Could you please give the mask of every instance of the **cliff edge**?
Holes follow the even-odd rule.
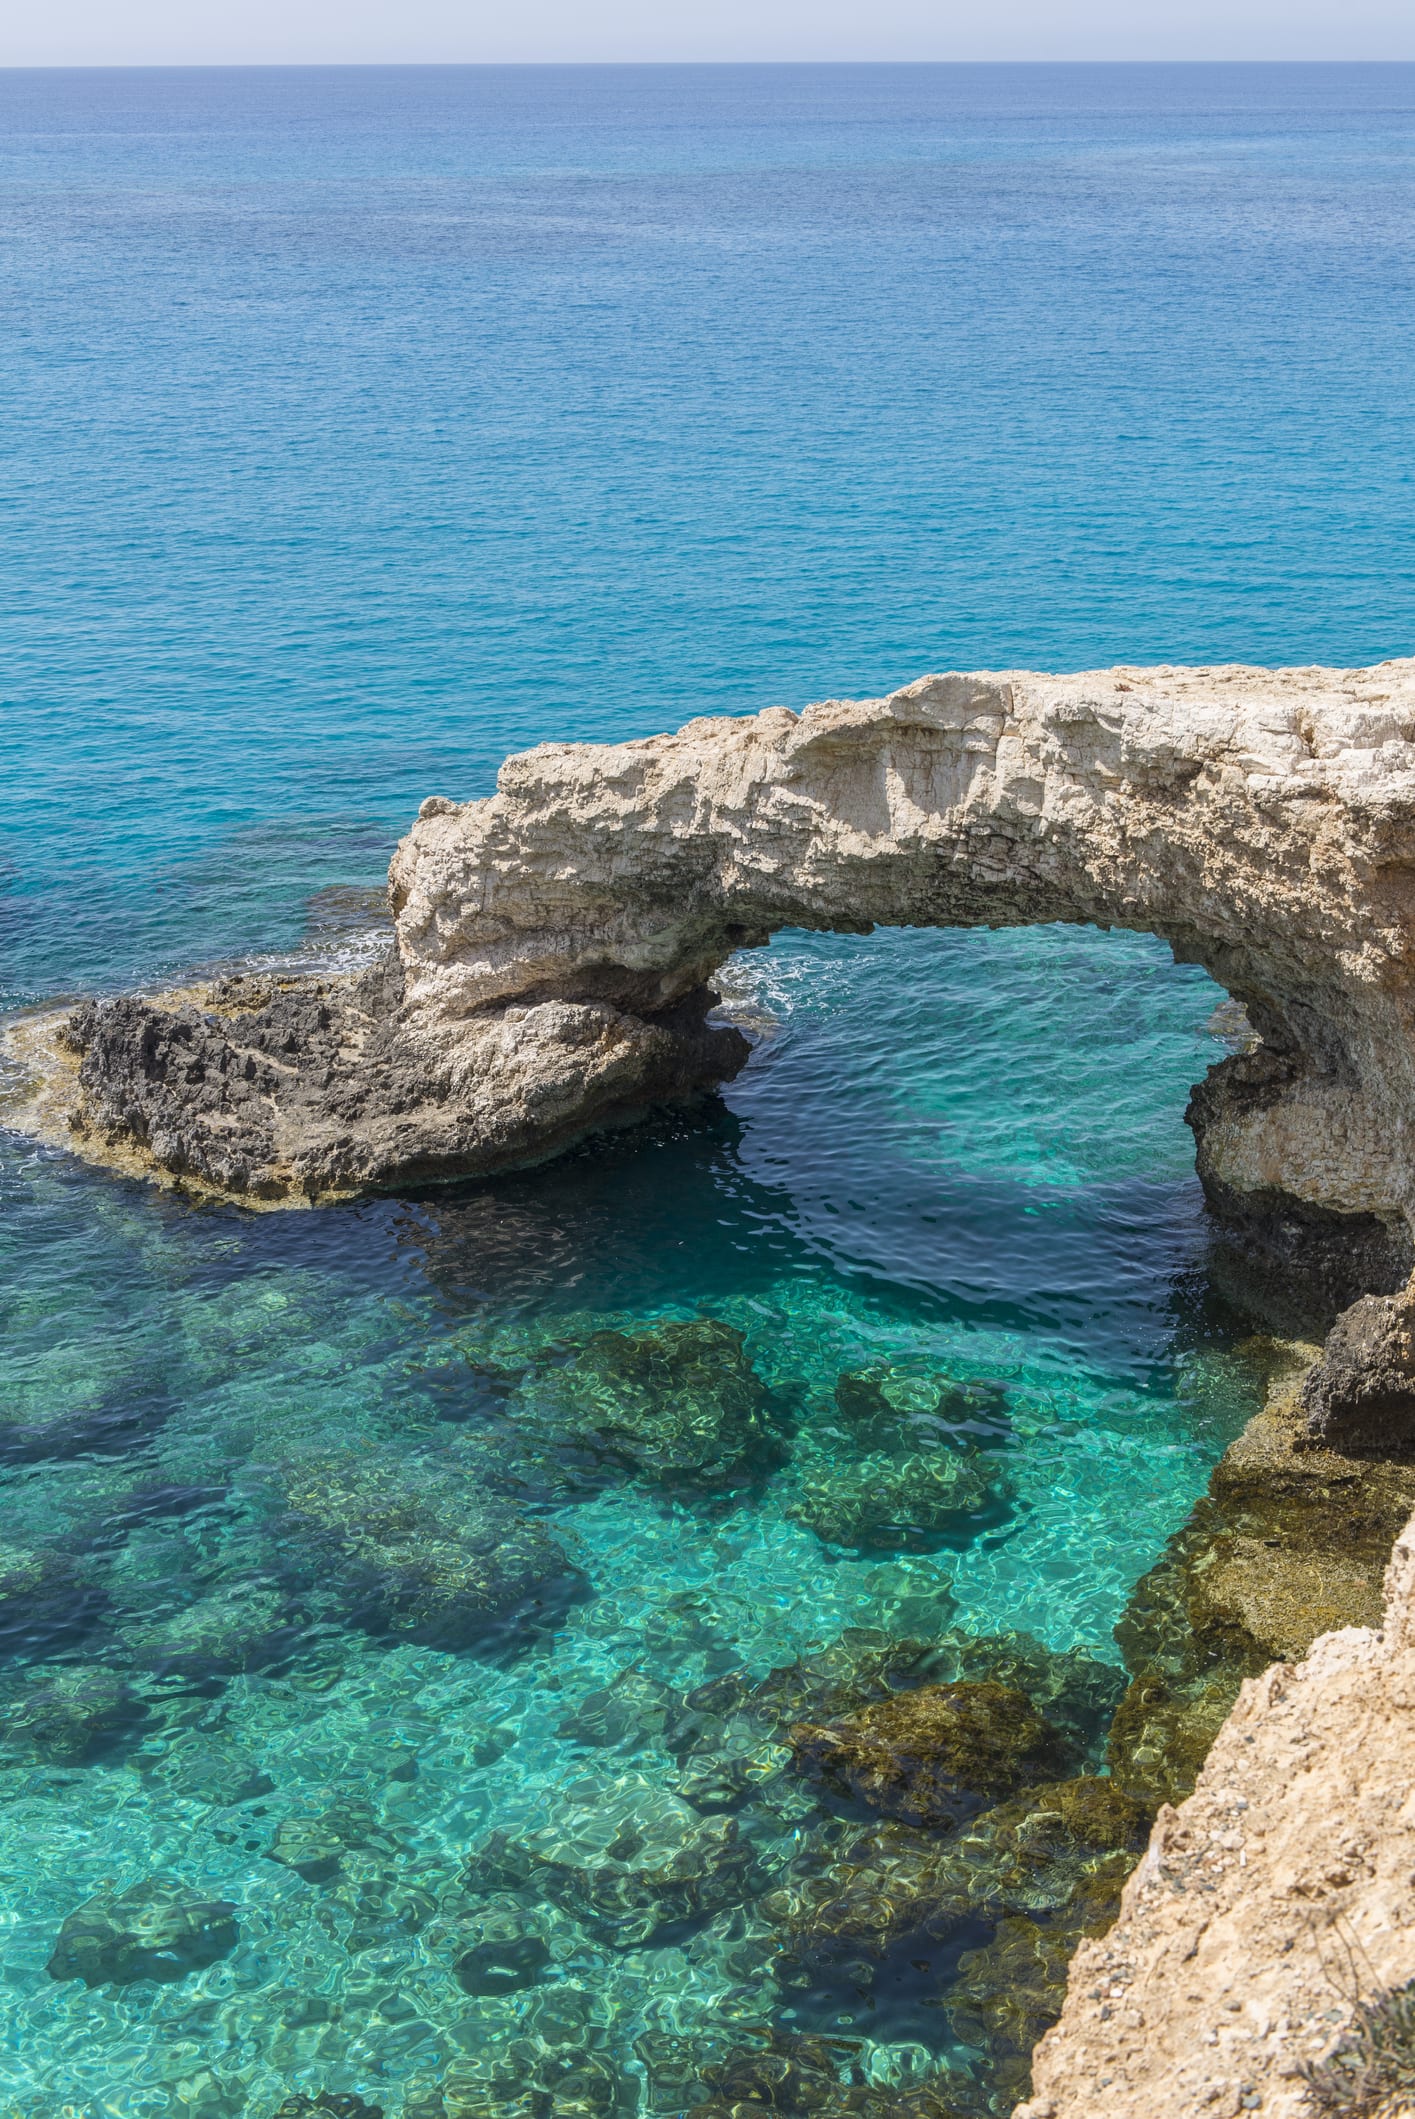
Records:
[[[1386,1577],[1384,1625],[1328,1632],[1297,1665],[1280,1662],[1245,1683],[1187,1801],[1161,1810],[1146,1854],[1125,1888],[1119,1920],[1102,1939],[1083,1941],[1073,1957],[1063,2015],[1033,2053],[1033,2094],[1014,2119],[1215,2119],[1258,2110],[1268,2119],[1308,2119],[1339,2109],[1393,2119],[1411,2107],[1368,2073],[1364,2097],[1326,2103],[1303,2071],[1322,2064],[1350,2089],[1381,2045],[1381,1998],[1415,1980],[1415,1528],[1412,1521],[1397,1541]],[[1401,2048],[1407,2089],[1415,2079],[1414,2017]]]

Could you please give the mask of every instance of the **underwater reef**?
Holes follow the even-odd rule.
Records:
[[[756,2118],[757,2110],[870,2119],[992,2119],[1026,2088],[1029,2044],[1056,2015],[1074,1942],[1105,1927],[1151,1812],[1100,1770],[1126,1673],[1091,1653],[958,1626],[946,1577],[928,1559],[942,1533],[929,1492],[890,1488],[900,1572],[893,1624],[847,1626],[815,1648],[763,1668],[730,1652],[707,1588],[659,1614],[685,1675],[669,1679],[633,1661],[544,1705],[575,1770],[489,1817],[477,1789],[519,1745],[517,1724],[455,1713],[440,1736],[442,1800],[484,1823],[428,1838],[424,1775],[434,1733],[400,1718],[319,1788],[287,1789],[281,1744],[252,1739],[251,1702],[297,1700],[317,1744],[321,1698],[350,1655],[549,1674],[545,1645],[598,1590],[575,1523],[609,1503],[726,1526],[750,1524],[765,1495],[828,1566],[875,1564],[798,1513],[804,1477],[819,1485],[833,1450],[843,1491],[878,1459],[960,1464],[978,1504],[948,1511],[946,1557],[1006,1518],[1014,1406],[1006,1387],[911,1359],[841,1369],[825,1390],[760,1366],[741,1327],[708,1314],[636,1324],[572,1318],[450,1339],[433,1369],[441,1418],[341,1434],[253,1398],[229,1432],[234,1454],[201,1488],[180,1476],[203,1443],[178,1407],[153,1439],[140,1480],[119,1460],[76,1467],[52,1543],[7,1549],[9,1593],[55,1630],[51,1647],[0,1674],[0,1773],[77,1775],[121,1766],[305,1903],[350,1968],[407,1965],[425,1998],[379,2004],[386,2036],[423,2008],[458,2032],[438,2067],[388,2083],[366,2027],[356,2040],[318,1989],[290,1996],[294,2030],[272,2034],[299,2070],[277,2096],[218,2066],[180,2079],[182,2119],[276,2119],[277,2113],[418,2119]],[[269,1917],[243,1897],[204,1893],[158,1863],[74,1895],[48,1936],[44,1976],[52,1988],[145,2007],[148,1993],[202,1994]],[[621,2029],[596,1996],[603,1979],[641,1979],[654,2001]],[[681,1963],[682,2003],[634,1965]],[[912,2034],[868,2035],[877,2005]]]

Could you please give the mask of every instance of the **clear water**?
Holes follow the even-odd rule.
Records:
[[[543,736],[640,734],[709,711],[879,690],[933,667],[1191,658],[1366,661],[1411,645],[1413,68],[835,69],[0,75],[0,207],[4,222],[0,987],[10,1005],[264,952],[358,953],[366,916],[330,886],[371,884],[421,796],[485,792],[502,754]],[[604,2056],[625,2112],[642,2098],[645,2030],[699,2039],[825,2004],[781,1991],[749,1907],[628,1944],[549,1908],[550,1959],[535,1987],[470,1996],[455,1979],[468,1855],[486,1838],[678,1785],[653,1717],[591,1744],[582,1702],[625,1670],[681,1692],[730,1668],[760,1675],[857,1627],[1015,1629],[1110,1656],[1114,1617],[1253,1401],[1242,1330],[1210,1290],[1183,1100],[1213,1057],[1213,987],[1142,937],[1042,932],[783,939],[734,973],[764,1033],[753,1065],[700,1123],[669,1119],[501,1183],[312,1214],[250,1217],[148,1193],[0,1135],[1,1542],[29,1553],[0,1609],[1,2112],[28,2119],[266,2118],[292,2089],[359,2091],[393,2114],[428,2085],[566,2031]],[[828,1447],[838,1373],[881,1360],[1005,1385],[1008,1506],[968,1534],[861,1553],[828,1545],[789,1513],[797,1465],[715,1500],[671,1497],[628,1476],[525,1504],[577,1569],[579,1595],[459,1652],[370,1632],[336,1584],[295,1584],[263,1471],[295,1452],[370,1452],[414,1482],[466,1461],[491,1415],[468,1378],[568,1334],[706,1314],[740,1327],[759,1373],[795,1406],[797,1463]],[[46,1972],[61,1924],[83,1901],[156,1876],[236,1907],[237,1946],[182,1979],[90,1987]],[[939,2010],[829,1998],[879,2084],[962,2062]],[[35,1733],[35,1689],[109,1675],[130,1702],[85,1752]],[[336,1877],[315,1883],[269,1857],[281,1827],[353,1803],[373,1818]],[[768,1866],[813,1828],[805,1796],[759,1821]],[[174,1664],[170,1629],[186,1618],[208,1645]]]

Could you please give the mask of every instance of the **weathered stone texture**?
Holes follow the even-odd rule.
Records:
[[[1415,1977],[1415,1803],[1410,1789],[1415,1743],[1415,1526],[1412,1522],[1399,1539],[1387,1575],[1384,1626],[1326,1633],[1298,1666],[1280,1662],[1245,1684],[1187,1802],[1161,1810],[1146,1856],[1126,1887],[1119,1920],[1104,1938],[1082,1942],[1072,1963],[1064,2013],[1034,2054],[1034,2093],[1015,2119],[1219,2119],[1256,2109],[1271,2119],[1314,2119],[1319,2110],[1301,2071],[1337,2045],[1358,1997],[1399,1988]]]
[[[872,926],[1092,922],[1154,932],[1209,969],[1244,1006],[1263,1044],[1222,1063],[1194,1101],[1201,1174],[1220,1207],[1336,1216],[1386,1244],[1388,1285],[1409,1265],[1415,1085],[1410,990],[1415,884],[1415,660],[1362,670],[1120,669],[1058,677],[1019,672],[926,677],[885,699],[690,723],[676,734],[610,746],[549,744],[508,760],[489,800],[429,799],[390,868],[397,957],[382,977],[353,982],[276,982],[80,1010],[66,1062],[30,1027],[28,1054],[49,1077],[32,1103],[37,1123],[67,1125],[79,1152],[256,1201],[291,1202],[535,1161],[591,1128],[730,1077],[748,1049],[736,1032],[704,1023],[713,973],[732,952],[786,926],[862,933]]]

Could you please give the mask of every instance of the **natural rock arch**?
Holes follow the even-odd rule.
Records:
[[[229,980],[190,996],[91,1004],[76,1017],[34,1108],[86,1153],[255,1201],[293,1203],[538,1160],[589,1128],[730,1077],[747,1055],[741,1036],[708,1020],[713,973],[733,951],[785,927],[860,932],[875,926],[1082,922],[1154,932],[1243,1002],[1262,1044],[1214,1069],[1191,1106],[1203,1181],[1222,1214],[1264,1230],[1334,1227],[1369,1286],[1409,1263],[1415,1101],[1411,958],[1415,899],[1415,661],[1360,670],[1120,669],[1058,677],[1015,672],[927,677],[886,698],[691,722],[676,734],[613,745],[549,744],[507,760],[488,800],[429,799],[390,868],[397,956],[359,983]]]
[[[552,997],[603,1003],[645,1022],[691,1004],[730,952],[786,926],[861,932],[875,925],[1008,925],[1071,920],[1154,932],[1242,1001],[1263,1045],[1218,1067],[1195,1101],[1202,1176],[1221,1207],[1269,1217],[1289,1202],[1328,1214],[1375,1217],[1401,1252],[1408,1247],[1415,1076],[1410,983],[1415,890],[1415,663],[1363,671],[1119,670],[1062,678],[1018,674],[927,677],[886,699],[691,723],[677,734],[619,746],[547,745],[507,762],[487,803],[427,802],[390,871],[409,1032],[432,1049],[450,1050],[487,1011]]]

